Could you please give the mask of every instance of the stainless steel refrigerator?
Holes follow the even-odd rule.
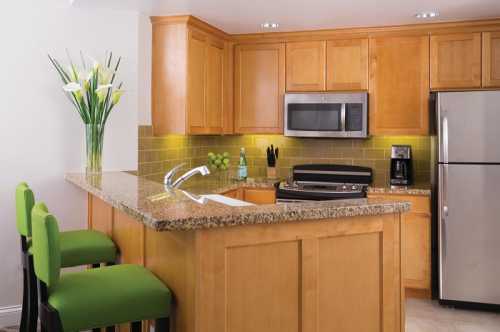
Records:
[[[439,298],[443,304],[476,304],[499,305],[500,301],[500,91],[475,91],[473,92],[441,92],[434,95],[436,116],[437,142],[436,146],[435,179],[437,190],[435,198],[437,233],[437,259]]]

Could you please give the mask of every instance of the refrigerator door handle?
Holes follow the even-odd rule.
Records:
[[[448,122],[447,111],[443,110],[439,113],[441,113],[440,120],[440,143],[441,147],[440,151],[442,155],[442,159],[441,159],[443,163],[448,163],[448,143],[449,137],[448,126]]]
[[[443,288],[442,286],[443,276],[443,269],[446,258],[447,248],[447,244],[446,223],[449,212],[447,196],[448,184],[448,170],[449,166],[446,164],[444,164],[439,166],[439,171],[438,206],[438,221],[439,243],[439,249],[440,253],[439,257],[440,293]]]

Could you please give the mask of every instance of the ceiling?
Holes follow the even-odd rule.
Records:
[[[280,24],[279,29],[272,31],[290,31],[347,27],[358,27],[405,24],[476,19],[485,18],[500,17],[500,0],[245,0],[94,0],[70,0],[81,6],[103,6],[118,9],[128,9],[139,10],[150,15],[162,15],[191,14],[229,33],[247,33],[267,31],[261,28],[261,22],[276,22]],[[437,18],[421,20],[414,17],[415,13],[424,11],[438,11],[441,15]]]

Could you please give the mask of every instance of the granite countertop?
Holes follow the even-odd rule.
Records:
[[[100,175],[90,176],[80,173],[70,173],[65,176],[66,180],[85,190],[132,217],[142,222],[147,226],[159,231],[186,231],[204,228],[221,227],[254,224],[271,224],[295,221],[299,221],[397,213],[410,211],[410,202],[400,202],[378,198],[315,202],[257,205],[238,207],[229,206],[209,200],[206,204],[200,204],[187,197],[182,190],[165,191],[163,184],[151,181],[126,172],[104,172]],[[186,182],[183,188],[193,194],[209,194],[220,193],[241,187],[256,187],[267,188],[271,187],[275,181],[263,180],[240,182],[228,180],[223,181],[219,180],[201,178],[197,175]]]

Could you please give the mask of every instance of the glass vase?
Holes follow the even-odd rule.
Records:
[[[86,173],[90,175],[96,174],[100,174],[102,171],[102,154],[104,134],[104,125],[98,124],[85,124],[86,144]]]

